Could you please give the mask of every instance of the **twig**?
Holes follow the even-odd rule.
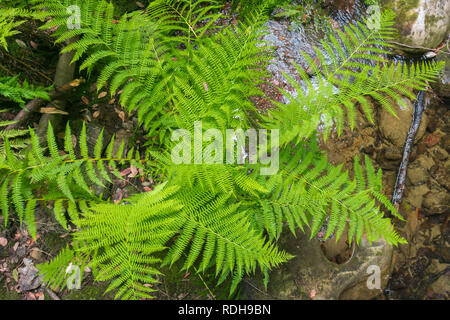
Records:
[[[26,104],[25,108],[20,111],[15,117],[14,120],[16,122],[6,127],[6,130],[11,130],[16,128],[20,126],[23,122],[27,120],[29,116],[39,108],[39,107],[46,101],[42,99],[34,99]]]
[[[34,99],[27,103],[24,109],[23,109],[16,115],[14,119],[15,123],[12,124],[7,127],[6,126],[6,130],[10,130],[18,128],[21,124],[27,120],[33,112],[36,112],[38,108],[44,104],[47,101],[43,99]],[[59,88],[54,89],[49,93],[51,100],[59,98],[70,91],[73,87],[72,88],[69,83]]]
[[[23,65],[29,69],[35,72],[47,80],[51,83],[53,82],[52,79],[47,76],[38,70],[32,67],[26,63],[13,56],[6,52],[5,53],[6,55],[16,61]]]
[[[0,68],[1,68],[7,73],[11,76],[14,76],[14,74],[8,69],[4,66],[0,64]]]
[[[398,209],[403,196],[403,194],[405,187],[405,181],[407,169],[408,164],[411,151],[414,144],[415,137],[420,126],[422,116],[424,108],[424,91],[420,91],[414,104],[414,112],[412,121],[406,140],[404,148],[403,157],[399,168],[392,199],[392,204]]]
[[[58,298],[60,297],[56,295],[53,291],[46,287],[44,288],[46,289],[44,289],[47,294],[49,295],[52,300],[61,300],[61,298]]]
[[[394,41],[389,41],[390,43],[395,44],[400,46],[409,48],[414,49],[421,49],[436,52],[436,53],[440,51],[445,45],[445,43],[439,47],[437,48],[430,48],[419,46],[412,46]],[[442,53],[446,54],[450,54],[450,52],[442,51]],[[447,42],[447,49],[448,47],[448,40]]]

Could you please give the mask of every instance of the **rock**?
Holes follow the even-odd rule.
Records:
[[[378,155],[377,160],[377,161],[380,165],[382,169],[395,170],[397,170],[402,158],[402,149],[391,145],[392,146],[384,146]]]
[[[450,55],[441,52],[437,55],[436,60],[438,62],[442,61],[445,62],[445,67],[439,78],[436,82],[432,82],[432,86],[436,93],[440,96],[446,98],[450,98]]]
[[[406,107],[397,105],[394,110],[398,118],[395,117],[389,112],[383,108],[380,109],[379,116],[379,125],[382,136],[399,148],[403,148],[405,143],[408,132],[410,128],[414,111],[414,106],[408,99],[404,99]],[[426,114],[423,114],[420,126],[415,139],[415,144],[424,136],[426,128],[427,120]]]
[[[409,181],[412,185],[419,185],[425,183],[428,179],[428,173],[426,169],[422,167],[418,166],[420,167],[416,167],[408,168],[407,173],[407,177]]]
[[[417,163],[417,165],[424,168],[428,170],[430,170],[435,164],[434,160],[430,157],[426,155],[421,155],[417,157],[417,159],[413,162],[416,163]]]
[[[38,276],[38,271],[30,259],[25,258],[23,260],[25,267],[18,269],[19,275],[18,287],[19,291],[29,291],[38,288],[42,283],[41,276]]]
[[[426,195],[423,200],[423,205],[426,214],[430,215],[439,214],[446,212],[449,208],[450,198],[450,194],[444,189],[437,189],[433,188],[431,192]]]
[[[367,280],[368,274],[368,267],[374,265],[380,267],[380,270],[387,270],[390,266],[393,248],[381,239],[370,244],[367,240],[363,239],[351,258],[348,262],[339,265],[328,260],[320,248],[321,243],[317,238],[310,240],[309,235],[298,231],[296,239],[290,234],[281,237],[281,245],[296,257],[271,273],[266,295],[262,279],[248,279],[244,284],[244,296],[249,299],[338,299],[345,290]]]
[[[393,10],[396,14],[396,27],[399,29],[397,42],[414,47],[437,48],[447,37],[450,30],[450,2],[447,0],[382,0],[381,4],[384,8]],[[431,50],[416,48],[409,48],[405,46],[398,46],[398,50],[404,53],[423,54]]]
[[[424,195],[425,195],[430,192],[430,191],[429,187],[425,184],[421,184],[423,185],[408,187],[410,188],[406,188],[405,197],[405,201],[416,208],[421,208],[423,203]]]
[[[444,149],[437,145],[430,150],[430,154],[435,158],[441,161],[445,161],[448,157],[448,152]]]

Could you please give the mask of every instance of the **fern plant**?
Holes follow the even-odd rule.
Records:
[[[46,88],[39,86],[35,86],[24,81],[21,85],[19,81],[19,76],[12,77],[0,77],[0,95],[18,104],[23,108],[25,107],[25,100],[38,99],[50,100],[48,92],[51,88]]]
[[[108,85],[112,94],[121,90],[120,103],[130,111],[135,110],[149,137],[160,138],[157,152],[150,147],[141,154],[133,149],[126,153],[122,144],[115,155],[112,140],[102,155],[103,138],[101,133],[91,157],[86,142],[86,130],[83,125],[79,139],[79,153],[73,146],[71,130],[67,125],[63,149],[59,148],[50,124],[45,148],[33,130],[29,130],[32,148],[21,159],[13,152],[8,137],[4,140],[5,156],[0,156],[1,204],[6,219],[12,206],[35,235],[33,210],[39,201],[52,201],[57,221],[66,226],[68,217],[77,227],[72,248],[66,248],[54,261],[39,267],[50,285],[63,286],[68,263],[91,266],[96,280],[109,281],[109,290],[115,291],[117,298],[129,299],[150,298],[161,275],[161,267],[183,260],[183,270],[198,266],[198,272],[214,271],[219,285],[227,278],[233,278],[231,292],[235,291],[243,276],[259,270],[266,274],[292,257],[276,245],[285,224],[294,234],[296,228],[310,227],[314,237],[323,225],[327,224],[326,236],[339,238],[348,226],[350,241],[359,242],[362,237],[374,240],[381,236],[394,245],[406,242],[396,232],[382,210],[388,209],[395,217],[401,218],[381,191],[381,171],[376,173],[370,160],[365,158],[365,171],[355,158],[355,178],[351,180],[341,166],[331,166],[317,147],[317,130],[320,125],[325,138],[335,125],[339,134],[347,120],[353,129],[356,107],[360,106],[371,120],[371,100],[379,101],[388,111],[403,96],[413,98],[412,89],[424,89],[427,80],[433,79],[442,66],[424,64],[417,67],[396,66],[378,55],[389,52],[382,48],[392,33],[392,15],[384,14],[380,29],[374,31],[361,24],[353,25],[322,43],[323,50],[315,50],[321,66],[315,65],[313,57],[305,56],[314,72],[312,80],[302,68],[297,68],[306,88],[289,79],[298,92],[296,98],[286,92],[289,104],[275,103],[275,108],[262,116],[249,99],[261,93],[258,87],[268,75],[265,70],[271,58],[269,46],[260,39],[264,32],[264,8],[259,8],[236,26],[214,28],[216,2],[156,0],[146,11],[126,14],[113,24],[114,7],[106,1],[37,0],[37,17],[49,18],[43,28],[58,26],[56,42],[77,38],[65,51],[76,50],[74,62],[79,62],[81,70],[98,74],[98,88]],[[204,129],[217,128],[222,132],[229,128],[281,129],[280,171],[271,177],[259,176],[260,165],[199,164],[173,165],[167,156],[173,145],[164,136],[176,127],[194,131],[194,121],[203,121]],[[118,204],[111,204],[91,192],[90,184],[103,185],[114,175],[120,178],[116,165],[125,162],[145,170],[155,165],[160,168],[162,183],[152,191],[133,196]],[[73,4],[81,7],[81,29],[67,30],[66,6]]]
[[[425,62],[421,64],[409,66],[405,63],[396,63],[388,61],[382,56],[391,53],[386,49],[391,46],[387,41],[392,38],[395,31],[392,11],[386,11],[381,16],[380,27],[370,29],[367,25],[360,23],[345,27],[345,33],[337,29],[336,34],[330,34],[328,41],[321,41],[323,49],[315,48],[318,64],[314,62],[314,57],[303,54],[315,76],[311,78],[301,67],[295,66],[303,82],[303,86],[285,74],[289,82],[296,90],[296,98],[288,92],[282,91],[290,101],[287,105],[275,102],[277,108],[271,111],[266,119],[268,127],[277,127],[283,122],[281,137],[283,145],[291,141],[300,141],[311,136],[320,124],[325,140],[334,126],[341,134],[347,119],[350,129],[354,128],[356,116],[356,108],[360,107],[368,120],[373,123],[373,113],[372,101],[379,103],[386,110],[395,115],[393,104],[405,105],[403,98],[416,99],[413,90],[422,90],[428,87],[427,81],[433,81],[442,69],[443,63],[432,64]]]
[[[6,8],[0,7],[0,46],[7,50],[8,50],[8,44],[6,38],[13,36],[21,32],[16,29],[26,21],[24,20],[15,20],[19,17],[27,17],[31,14],[25,9],[21,9],[17,7],[10,8]]]
[[[69,217],[74,221],[78,216],[78,210],[77,203],[83,209],[89,201],[102,202],[101,198],[93,193],[93,185],[104,186],[106,182],[111,182],[111,175],[122,178],[117,168],[117,163],[130,163],[138,167],[142,167],[142,163],[145,159],[141,157],[138,151],[131,150],[125,155],[123,140],[116,152],[113,152],[114,140],[114,135],[106,148],[106,156],[102,158],[103,137],[101,132],[94,149],[94,157],[90,157],[87,145],[86,127],[84,123],[79,138],[79,157],[75,151],[70,126],[66,127],[64,146],[64,153],[60,151],[50,122],[47,137],[47,146],[43,147],[39,142],[39,138],[33,129],[29,129],[31,145],[23,157],[19,158],[13,151],[8,136],[4,141],[5,155],[0,158],[1,210],[7,225],[10,209],[14,208],[20,222],[25,221],[32,237],[36,237],[36,227],[34,217],[34,211],[38,201],[52,202],[56,220],[65,228],[67,228],[66,210]]]

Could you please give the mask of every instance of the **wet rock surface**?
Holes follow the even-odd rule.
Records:
[[[384,8],[391,9],[397,14],[396,21],[396,26],[400,31],[397,41],[407,46],[397,46],[400,52],[416,54],[423,54],[431,49],[422,49],[418,47],[430,48],[432,49],[436,48],[447,38],[450,31],[450,2],[446,0],[383,0],[382,5]]]

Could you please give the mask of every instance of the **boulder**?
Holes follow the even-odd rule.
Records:
[[[367,240],[363,239],[360,246],[356,248],[351,259],[340,265],[327,259],[321,248],[321,242],[316,238],[310,240],[308,232],[304,233],[298,230],[296,239],[287,233],[281,237],[280,245],[295,256],[292,260],[273,271],[270,275],[267,291],[265,290],[262,279],[254,278],[244,280],[243,293],[247,299],[281,299],[285,300],[294,299],[313,299],[317,300],[328,299],[339,299],[346,290],[361,283],[366,284],[371,271],[374,265],[379,268],[382,277],[390,272],[392,253],[392,247],[381,239],[370,244]],[[383,289],[372,288],[374,295],[379,295]]]
[[[448,36],[450,29],[450,2],[447,0],[382,0],[381,3],[384,9],[392,9],[396,14],[396,26],[399,30],[399,37],[395,41],[408,46],[397,46],[400,53],[421,54],[431,50],[422,49],[416,47],[432,48],[437,48]]]
[[[379,125],[382,136],[392,143],[393,145],[402,149],[403,150],[407,135],[410,128],[414,111],[414,104],[407,99],[404,99],[405,103],[405,106],[396,105],[394,109],[397,117],[395,117],[385,109],[381,107],[379,114]],[[423,112],[420,126],[415,139],[416,144],[425,134],[427,123],[427,115]]]

